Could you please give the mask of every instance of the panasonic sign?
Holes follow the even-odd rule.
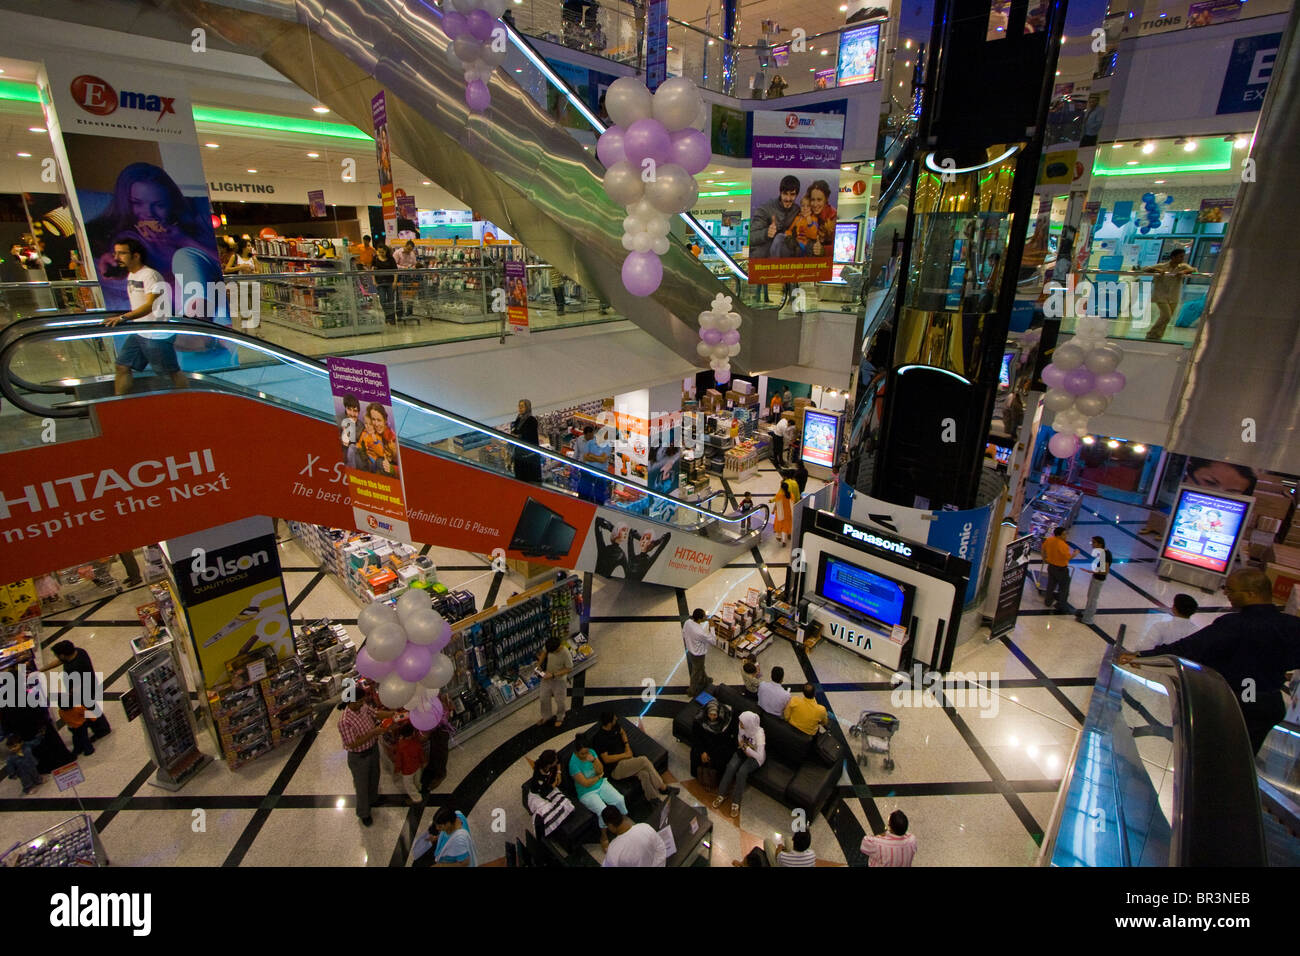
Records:
[[[912,548],[902,542],[882,538],[867,531],[859,529],[850,523],[843,523],[842,534],[882,549],[890,551],[910,558],[913,554]]]

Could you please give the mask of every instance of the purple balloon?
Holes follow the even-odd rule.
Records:
[[[663,268],[659,257],[652,252],[633,252],[626,258],[622,268],[622,280],[627,291],[636,296],[648,296],[658,289],[663,277]]]
[[[1049,388],[1058,389],[1063,389],[1066,372],[1054,364],[1049,364],[1043,368],[1042,377],[1044,382]]]
[[[449,10],[444,15],[443,28],[448,37],[454,40],[469,33],[470,29],[466,16],[456,11]]]
[[[1112,395],[1122,391],[1126,384],[1126,375],[1118,371],[1110,371],[1095,376],[1095,390],[1106,395]]]
[[[627,160],[639,167],[645,158],[651,158],[657,163],[667,163],[672,144],[670,136],[663,124],[651,118],[645,118],[632,123],[625,132],[623,144]]]
[[[467,85],[465,96],[466,103],[473,112],[484,112],[490,103],[490,93],[485,83],[480,80],[474,80]]]
[[[711,148],[709,138],[702,132],[692,128],[672,132],[669,162],[682,166],[690,175],[695,175],[706,169],[711,160]]]
[[[597,155],[601,162],[607,167],[626,160],[624,145],[625,129],[616,125],[608,128],[600,137],[597,143]]]
[[[1049,451],[1057,458],[1070,458],[1077,452],[1080,442],[1075,435],[1059,432],[1052,436],[1048,444]]]
[[[423,732],[431,731],[441,723],[444,715],[444,708],[440,699],[434,698],[427,707],[411,711],[409,716],[412,726]]]
[[[396,661],[384,662],[377,661],[370,656],[364,645],[356,656],[356,669],[361,676],[374,681],[380,681],[395,669]]]
[[[727,385],[731,379],[731,372],[728,370],[720,370],[715,372],[715,383],[721,386]]]
[[[417,682],[427,674],[432,662],[432,653],[427,646],[412,643],[408,641],[407,645],[395,663],[397,673],[405,680]]]
[[[1095,375],[1085,367],[1081,366],[1065,373],[1062,389],[1073,395],[1078,396],[1093,390],[1095,385]]]
[[[709,345],[714,346],[722,343],[723,339],[723,333],[717,329],[711,328],[700,329],[700,338]]]
[[[481,43],[486,43],[491,39],[492,31],[498,21],[485,10],[479,9],[472,9],[465,17],[470,34]]]
[[[722,333],[722,343],[728,345],[735,345],[740,343],[740,331],[732,329]]]

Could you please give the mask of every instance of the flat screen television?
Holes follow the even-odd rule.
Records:
[[[1207,570],[1216,574],[1226,574],[1233,554],[1244,532],[1246,520],[1253,498],[1211,493],[1184,485],[1179,489],[1161,555],[1164,559]]]
[[[874,572],[829,553],[822,553],[819,563],[816,592],[821,597],[885,627],[910,626],[912,608],[915,597],[915,587]]]
[[[999,373],[999,389],[1007,389],[1011,387],[1013,375],[1018,354],[1018,349],[1009,349],[1004,352],[1001,363]]]
[[[838,222],[836,226],[833,253],[833,261],[837,263],[852,263],[856,261],[858,241],[861,223],[854,221]]]
[[[875,23],[851,30],[841,32],[837,63],[836,86],[875,82],[876,76],[880,29],[880,23]]]
[[[810,408],[805,408],[804,415],[800,456],[803,462],[829,469],[835,464],[839,444],[840,414],[825,412]]]

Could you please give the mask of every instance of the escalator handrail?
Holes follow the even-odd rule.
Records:
[[[18,349],[29,341],[58,339],[76,333],[77,338],[95,337],[87,333],[98,332],[101,338],[153,331],[198,335],[230,341],[241,347],[262,352],[283,364],[297,365],[313,374],[328,376],[328,370],[323,363],[255,337],[245,335],[229,327],[201,321],[131,322],[128,328],[107,329],[100,321],[85,321],[85,313],[35,317],[14,322],[0,334],[0,393],[22,411],[39,417],[68,418],[88,417],[92,406],[102,401],[130,398],[131,395],[45,408],[31,404],[13,388],[12,361]],[[436,416],[473,432],[486,434],[511,446],[579,470],[601,480],[630,487],[652,499],[695,513],[704,523],[739,524],[762,513],[764,522],[758,528],[765,528],[770,520],[770,507],[765,503],[729,519],[703,506],[726,493],[717,491],[698,503],[688,502],[628,483],[550,450],[535,446],[507,434],[400,392],[392,391],[393,405],[403,404],[419,412]],[[221,388],[207,389],[214,392],[239,394],[243,391],[233,383],[223,381]],[[445,458],[449,456],[430,445],[421,449]],[[451,456],[452,460],[475,467],[482,465]],[[197,379],[206,382],[210,377],[198,372]],[[305,410],[320,415],[318,410]]]

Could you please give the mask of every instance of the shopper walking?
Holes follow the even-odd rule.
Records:
[[[521,441],[533,446],[540,445],[538,422],[532,411],[532,402],[528,399],[520,399],[518,403],[518,413],[510,428],[511,434]],[[513,452],[514,473],[517,480],[533,483],[540,483],[542,479],[541,457],[515,445]]]
[[[1153,624],[1141,638],[1133,642],[1126,650],[1139,652],[1155,646],[1173,643],[1201,629],[1201,623],[1191,620],[1200,607],[1197,602],[1190,594],[1180,593],[1173,597],[1171,612]]]
[[[64,640],[56,643],[52,649],[56,657],[56,662],[41,670],[48,671],[61,665],[64,669],[65,687],[66,694],[56,703],[61,707],[84,707],[86,711],[92,740],[98,740],[109,735],[111,728],[102,708],[102,678],[96,673],[88,652],[69,641]]]
[[[1157,265],[1148,267],[1142,271],[1157,276],[1152,283],[1152,300],[1158,311],[1158,318],[1145,337],[1149,341],[1158,341],[1162,340],[1166,327],[1178,310],[1185,275],[1194,274],[1196,270],[1185,263],[1185,251],[1181,249],[1173,249],[1166,261]]]
[[[796,461],[793,476],[798,492],[798,497],[802,500],[809,478],[809,473],[803,460],[801,458]]]
[[[414,276],[402,276],[398,285],[399,311],[402,316],[412,317],[420,279]],[[419,261],[414,240],[407,240],[404,245],[393,251],[393,259],[399,271],[412,271],[418,268]]]
[[[443,694],[439,696],[444,706],[442,720],[434,729],[425,735],[428,749],[428,758],[421,776],[420,784],[422,793],[427,795],[440,785],[446,777],[450,743],[453,731],[447,716],[453,709]]]
[[[377,712],[363,697],[343,704],[345,709],[339,720],[339,728],[344,748],[347,752],[347,764],[352,776],[356,801],[356,815],[364,826],[372,826],[371,807],[379,798],[380,764],[378,740],[384,733]]]
[[[372,267],[375,273],[375,281],[387,325],[396,325],[395,285],[397,265],[387,245],[379,244],[375,246]]]
[[[538,658],[537,669],[543,674],[540,686],[540,701],[541,717],[536,726],[541,726],[552,720],[552,711],[554,706],[554,727],[563,727],[566,711],[566,698],[568,686],[568,676],[573,668],[572,655],[557,636],[550,636]]]
[[[868,867],[910,867],[917,851],[916,835],[907,833],[909,822],[907,816],[900,810],[896,810],[889,816],[887,832],[863,838],[860,850],[868,859]]]
[[[1093,623],[1101,591],[1110,569],[1113,559],[1111,552],[1107,549],[1103,537],[1093,536],[1091,540],[1092,571],[1085,608],[1075,615],[1084,625]]]
[[[790,426],[789,420],[781,416],[769,430],[769,434],[771,442],[771,453],[773,464],[779,470],[784,466],[784,440]]]
[[[682,633],[688,667],[689,681],[687,696],[692,700],[710,685],[711,679],[706,672],[706,662],[707,650],[710,645],[710,631],[706,624],[706,614],[702,608],[696,608],[683,626]]]
[[[557,268],[551,268],[549,275],[549,279],[554,299],[557,315],[564,315],[566,311],[565,304],[565,277]]]
[[[642,788],[646,801],[652,803],[659,799],[672,796],[679,792],[679,788],[667,786],[648,757],[633,755],[626,733],[620,725],[615,714],[607,711],[600,714],[599,720],[600,726],[594,738],[594,748],[612,781],[635,776]]]
[[[45,782],[46,778],[38,772],[37,763],[31,749],[17,733],[9,733],[6,739],[8,752],[6,756],[6,768],[9,774],[19,779],[23,795],[27,794]]]
[[[445,866],[478,867],[478,859],[476,849],[466,816],[461,812],[450,807],[441,807],[435,814],[429,830],[417,840],[412,852],[416,866]]]
[[[1042,553],[1047,566],[1048,584],[1046,603],[1062,614],[1068,610],[1070,577],[1069,568],[1071,549],[1065,538],[1065,529],[1057,526],[1045,540],[1042,547]]]
[[[765,763],[765,736],[758,714],[752,711],[746,711],[739,717],[738,748],[727,763],[717,796],[712,803],[713,808],[719,808],[730,793],[731,799],[730,816],[738,817],[749,775]]]
[[[790,544],[792,533],[793,500],[788,485],[783,481],[774,497],[774,511],[775,517],[774,530],[778,543]]]
[[[1138,658],[1168,654],[1182,657],[1218,671],[1228,683],[1241,707],[1254,752],[1258,753],[1272,728],[1285,717],[1286,710],[1281,691],[1285,684],[1287,671],[1300,669],[1300,618],[1285,613],[1272,602],[1272,583],[1263,571],[1249,567],[1229,574],[1223,589],[1236,612],[1223,615],[1207,626],[1178,641],[1154,647],[1139,654],[1122,653],[1117,662],[1127,666]]]

